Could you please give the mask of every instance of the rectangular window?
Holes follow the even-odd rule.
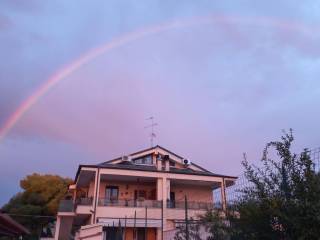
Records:
[[[136,164],[148,165],[152,165],[153,163],[152,159],[152,155],[148,155],[146,156],[141,157],[134,159],[133,158],[133,162]]]
[[[118,200],[119,191],[119,187],[115,186],[107,186],[106,189],[106,195],[105,197],[107,201],[114,201]]]
[[[135,190],[134,195],[135,200],[142,200],[146,199],[146,191],[144,190]]]

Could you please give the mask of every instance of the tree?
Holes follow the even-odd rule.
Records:
[[[246,188],[242,190],[243,196],[239,201],[235,203],[233,211],[229,211],[226,218],[217,218],[214,224],[225,221],[229,223],[230,228],[225,228],[225,224],[219,227],[229,234],[226,235],[231,239],[280,239],[284,240],[305,239],[319,239],[320,233],[320,175],[315,170],[308,149],[304,149],[300,154],[293,153],[291,149],[294,139],[291,128],[289,133],[285,132],[280,141],[273,141],[268,143],[264,149],[261,161],[263,167],[257,167],[248,163],[246,157],[243,162],[246,178],[250,184]],[[276,161],[274,155],[278,158]]]
[[[189,229],[188,227],[189,233],[189,240],[201,240],[200,233],[200,221],[199,223],[193,220],[193,218],[190,218],[189,223]],[[174,240],[185,240],[186,238],[186,227],[185,223],[183,224],[179,224],[177,227],[176,234],[175,232]]]
[[[208,210],[204,215],[200,217],[200,220],[206,229],[206,231],[210,233],[210,236],[206,239],[209,240],[226,240],[230,238],[230,232],[231,230],[228,223],[227,219],[223,216],[221,212],[212,210]]]
[[[245,158],[243,162],[246,177],[252,185],[244,189],[244,198],[239,204],[240,219],[239,224],[245,222],[248,230],[244,231],[247,234],[253,235],[258,239],[319,239],[320,233],[320,178],[319,173],[315,172],[314,166],[309,154],[308,149],[304,149],[302,153],[298,154],[292,153],[291,149],[294,139],[291,128],[289,133],[285,132],[280,141],[274,141],[267,144],[263,152],[262,163],[264,168],[258,168],[249,164]],[[276,154],[280,159],[277,161],[271,158],[269,153],[273,148]]]
[[[41,232],[42,227],[53,221],[58,209],[59,202],[65,195],[68,189],[68,185],[72,183],[72,180],[68,178],[63,178],[56,175],[41,175],[35,173],[27,176],[20,181],[20,187],[24,190],[13,197],[10,200],[1,210],[12,215],[12,217],[25,226],[32,232],[31,238],[34,236],[38,236]],[[47,216],[45,217],[39,217],[41,216]]]

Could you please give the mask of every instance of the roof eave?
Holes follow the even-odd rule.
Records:
[[[235,179],[235,180],[239,177],[225,175],[210,173],[212,172],[197,173],[193,172],[195,173],[176,172],[161,170],[162,171],[157,170],[153,170],[137,169],[122,169],[115,167],[110,166],[94,165],[79,165],[76,175],[75,180],[75,184],[80,173],[82,167],[92,168],[99,169],[97,168],[104,169],[112,169],[125,170],[134,171],[153,172],[163,172],[175,174],[195,175],[200,176],[208,176],[215,177],[228,178]]]

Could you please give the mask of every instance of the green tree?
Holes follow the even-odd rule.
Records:
[[[190,218],[188,224],[189,240],[201,240],[200,233],[200,222],[197,222],[192,219],[194,218]],[[176,234],[175,232],[174,240],[185,240],[186,238],[186,227],[185,223],[183,224],[179,224],[177,227]]]
[[[56,175],[41,175],[35,173],[27,176],[19,182],[23,191],[13,196],[7,204],[3,206],[2,211],[10,214],[19,222],[28,228],[32,233],[31,238],[38,236],[41,233],[42,227],[53,221],[58,209],[59,202],[65,195],[68,189],[68,185],[72,183],[72,180],[68,178],[63,178]],[[41,216],[49,216],[47,217],[39,217]]]
[[[228,223],[227,218],[224,217],[221,212],[212,210],[208,210],[204,215],[200,217],[200,220],[203,225],[206,229],[206,231],[210,233],[210,236],[206,239],[209,240],[225,240],[229,239],[231,234],[230,233],[231,230],[229,226],[229,221]]]
[[[263,152],[263,156],[261,160],[262,167],[257,167],[248,163],[246,157],[243,162],[246,177],[249,182],[249,186],[242,190],[243,196],[234,206],[233,211],[227,212],[227,217],[223,218],[219,217],[215,219],[211,225],[215,225],[228,234],[223,239],[273,239],[290,240],[319,239],[320,233],[320,176],[315,170],[308,150],[304,149],[299,155],[292,152],[292,145],[294,138],[291,129],[289,133],[285,132],[280,141],[273,141],[268,143]],[[218,225],[225,221],[229,223],[225,225]]]

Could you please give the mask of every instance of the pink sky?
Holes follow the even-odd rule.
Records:
[[[241,162],[244,151],[252,162],[258,161],[265,142],[279,138],[282,129],[293,128],[297,139],[295,148],[300,151],[303,147],[318,148],[320,140],[315,130],[320,119],[318,107],[320,92],[319,77],[320,53],[318,25],[320,17],[308,7],[313,1],[293,9],[289,1],[279,6],[278,2],[260,6],[245,4],[212,3],[205,1],[196,5],[191,2],[181,4],[156,1],[139,5],[129,1],[124,6],[116,1],[107,6],[88,5],[81,1],[73,12],[73,5],[65,2],[45,3],[30,0],[30,5],[14,5],[8,0],[0,10],[1,50],[7,58],[0,61],[0,99],[0,126],[6,122],[22,102],[57,71],[89,51],[135,30],[172,21],[184,21],[205,16],[218,16],[225,20],[205,24],[199,23],[154,34],[126,44],[101,55],[75,71],[54,87],[33,105],[0,143],[0,187],[5,193],[0,201],[2,203],[19,190],[18,185],[22,177],[33,172],[44,172],[73,177],[78,163],[96,163],[128,153],[149,147],[148,131],[143,128],[149,123],[145,119],[153,115],[159,125],[156,129],[156,143],[190,159],[214,172],[235,175],[242,174]]]

